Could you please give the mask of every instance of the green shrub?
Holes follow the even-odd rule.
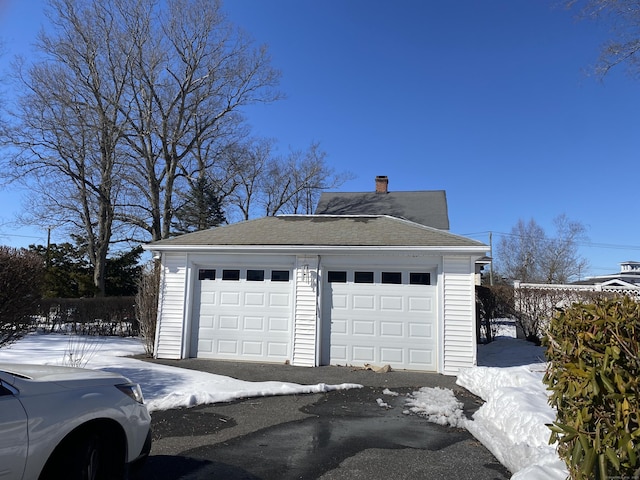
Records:
[[[32,316],[41,297],[41,289],[44,272],[44,264],[38,256],[24,249],[17,249],[0,245],[0,346],[16,340],[33,328],[33,321]]]
[[[640,474],[640,396],[639,378],[640,374],[639,341],[640,329],[640,304],[626,297],[611,299],[597,299],[591,304],[576,304],[558,314],[550,324],[546,342],[549,365],[544,381],[551,391],[550,404],[558,409],[556,421],[550,427],[552,433],[549,443],[559,442],[558,452],[567,465],[572,479],[638,478]]]

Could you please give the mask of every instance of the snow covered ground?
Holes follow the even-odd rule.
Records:
[[[478,361],[480,366],[463,370],[458,375],[457,383],[486,401],[465,426],[478,440],[486,446],[503,465],[513,473],[512,480],[564,480],[569,476],[566,466],[557,454],[555,445],[549,445],[550,431],[545,425],[555,420],[555,412],[548,404],[548,393],[542,379],[545,371],[544,350],[526,341],[508,337],[500,337],[488,345],[479,346]]]
[[[514,480],[561,480],[567,477],[566,468],[555,452],[555,446],[548,446],[549,432],[545,424],[555,420],[555,414],[547,403],[547,393],[542,382],[545,367],[542,348],[512,337],[509,329],[505,335],[488,345],[479,347],[478,357],[480,366],[461,371],[456,383],[485,400],[485,404],[478,410],[472,419],[465,418],[460,403],[449,389],[423,388],[406,397],[406,412],[424,416],[433,422],[467,429],[494,454],[496,458],[512,472]],[[32,334],[13,344],[0,349],[0,362],[71,365],[118,372],[141,385],[150,411],[193,406],[200,404],[221,402],[250,397],[324,392],[337,389],[360,388],[355,384],[325,385],[301,385],[274,380],[267,382],[249,382],[223,376],[146,362],[127,357],[145,352],[142,345],[137,339],[119,338],[73,337],[55,334],[45,335]],[[378,401],[379,406],[386,408],[385,396],[395,396],[396,392],[386,390]]]

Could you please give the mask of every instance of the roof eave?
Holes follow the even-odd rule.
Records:
[[[366,254],[383,252],[387,253],[430,254],[436,254],[440,255],[451,254],[477,255],[484,256],[489,249],[487,245],[471,246],[329,246],[307,245],[168,245],[146,244],[142,248],[147,251],[158,252],[212,253],[237,253],[241,251],[245,253],[289,253],[294,254],[303,253],[324,254],[331,253],[338,254],[342,253],[349,254],[361,253]]]

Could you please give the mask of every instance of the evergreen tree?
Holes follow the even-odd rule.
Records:
[[[222,202],[220,193],[215,183],[205,177],[201,176],[196,181],[191,183],[191,188],[184,197],[184,201],[175,213],[174,231],[179,234],[188,233],[218,226],[226,222],[225,214],[222,208]]]
[[[81,244],[63,243],[46,246],[38,245],[31,245],[28,249],[42,258],[44,267],[43,298],[70,298],[93,297],[98,292],[93,282],[93,270]],[[112,257],[107,258],[105,283],[107,296],[132,296],[136,294],[137,288],[136,284],[142,268],[138,263],[143,249],[139,246],[127,252],[122,252]]]

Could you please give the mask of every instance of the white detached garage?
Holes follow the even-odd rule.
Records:
[[[339,365],[389,365],[393,368],[456,374],[459,368],[474,365],[476,361],[475,326],[475,261],[486,254],[487,246],[474,240],[390,216],[289,215],[257,219],[159,241],[145,247],[161,256],[162,271],[155,353],[157,358],[177,359],[195,357],[226,360],[289,363],[300,366]]]

